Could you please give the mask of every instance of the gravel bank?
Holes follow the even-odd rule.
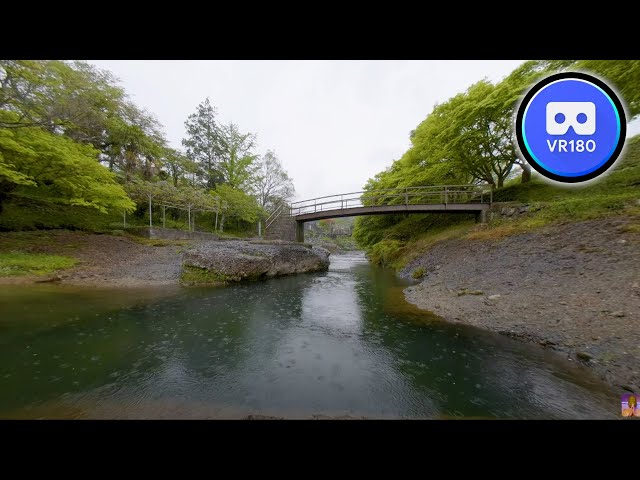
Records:
[[[482,327],[554,350],[577,362],[593,367],[605,380],[622,390],[640,391],[640,260],[640,238],[638,217],[618,217],[549,227],[534,232],[492,241],[448,241],[437,245],[403,269],[400,276],[408,277],[421,266],[426,273],[421,283],[405,289],[406,300],[447,320]]]
[[[60,231],[50,231],[32,240],[24,240],[18,250],[36,253],[44,253],[70,256],[79,260],[78,266],[47,276],[0,277],[0,284],[27,284],[49,282],[86,286],[111,287],[155,287],[181,284],[183,268],[196,267],[208,270],[226,281],[236,281],[326,270],[329,264],[327,249],[291,242],[255,240],[248,241],[240,240],[224,241],[218,240],[160,241],[156,246],[138,242],[128,236],[90,234],[82,232]],[[11,250],[14,234],[0,234],[0,250]]]

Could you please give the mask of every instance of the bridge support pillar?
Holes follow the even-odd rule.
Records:
[[[295,237],[297,242],[304,243],[304,222],[298,221],[296,221],[296,232]]]
[[[487,223],[488,216],[487,215],[487,210],[483,209],[476,213],[476,218],[475,216],[476,223],[480,223],[485,224]]]

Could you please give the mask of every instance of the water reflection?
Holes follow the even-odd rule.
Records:
[[[361,254],[333,256],[330,271],[225,288],[200,288],[141,291],[108,291],[59,288],[5,288],[0,294],[0,418],[232,418],[255,414],[305,418],[317,414],[396,418],[483,417],[563,418],[616,417],[615,395],[582,371],[539,350],[477,329],[447,324],[405,303],[402,294],[403,285],[392,272],[370,266]]]

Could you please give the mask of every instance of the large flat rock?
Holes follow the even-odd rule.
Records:
[[[212,241],[201,244],[185,253],[183,260],[183,279],[189,283],[236,282],[246,280],[255,280],[299,273],[322,271],[327,270],[329,265],[329,252],[323,248],[293,242],[271,241]]]

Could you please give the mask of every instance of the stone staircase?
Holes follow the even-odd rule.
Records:
[[[294,218],[286,214],[280,214],[266,228],[264,238],[271,240],[277,240],[296,241],[296,222]]]

